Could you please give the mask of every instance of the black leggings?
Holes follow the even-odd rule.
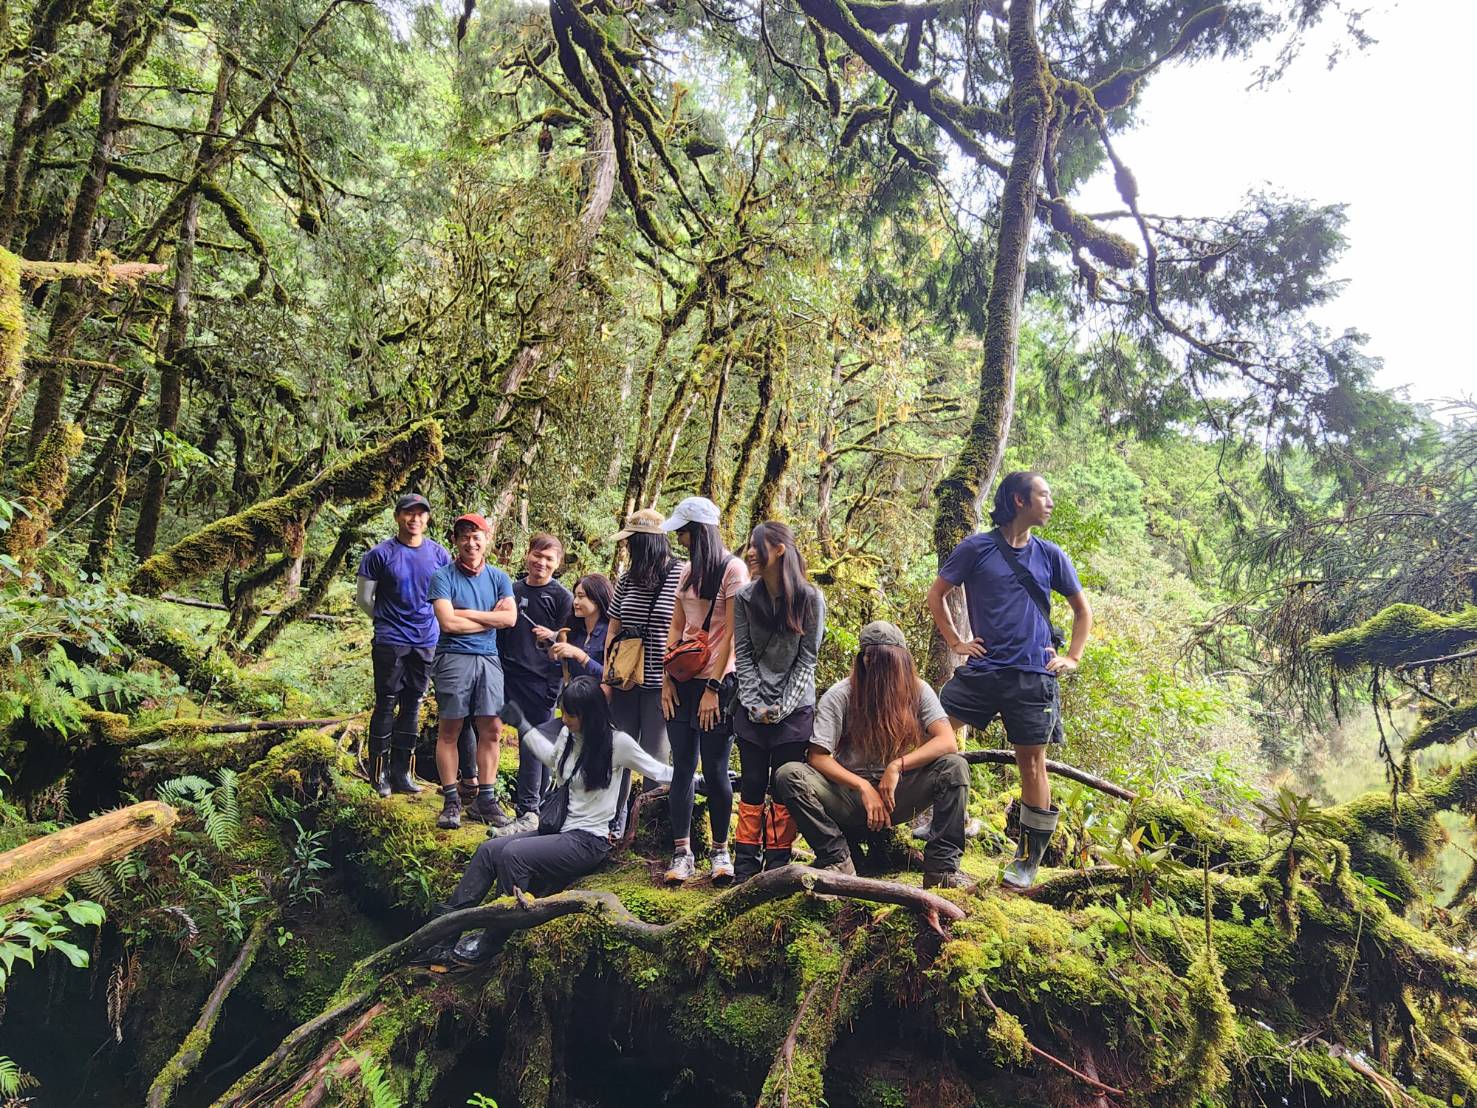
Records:
[[[804,762],[807,742],[782,743],[769,747],[759,746],[740,737],[737,741],[740,760],[740,799],[744,804],[761,805],[770,788],[773,773],[782,765],[792,762]]]

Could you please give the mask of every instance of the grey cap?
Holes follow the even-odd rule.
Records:
[[[662,530],[668,532],[675,531],[690,523],[710,524],[716,526],[720,524],[720,512],[712,500],[698,496],[684,498],[676,507],[671,515],[662,525]]]
[[[408,493],[401,496],[396,503],[395,512],[402,512],[415,509],[423,510],[429,513],[431,509],[429,503],[425,497],[418,493]]]
[[[875,645],[891,646],[907,650],[908,646],[906,639],[901,630],[892,623],[885,621],[875,621],[863,627],[858,636],[858,650]]]

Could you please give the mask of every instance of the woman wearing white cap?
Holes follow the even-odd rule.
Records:
[[[711,500],[692,496],[681,501],[661,528],[675,533],[690,559],[680,581],[669,636],[669,653],[685,653],[689,665],[669,662],[661,696],[672,753],[673,776],[669,805],[674,841],[674,859],[664,878],[669,883],[679,883],[693,877],[696,862],[689,842],[694,793],[694,774],[700,758],[707,787],[708,812],[712,835],[711,871],[714,882],[732,881],[734,869],[727,845],[734,801],[728,766],[733,744],[732,723],[723,713],[722,694],[736,667],[733,654],[733,597],[748,580],[746,565],[724,547],[719,530],[719,511]],[[695,669],[680,678],[673,673]]]

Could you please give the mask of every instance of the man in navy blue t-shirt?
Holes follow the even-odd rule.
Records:
[[[1032,535],[1031,528],[1047,523],[1054,507],[1048,484],[1036,473],[1020,471],[1008,474],[999,484],[991,517],[997,528],[965,538],[944,561],[926,599],[935,624],[951,651],[967,658],[940,691],[940,699],[956,729],[964,723],[981,729],[999,716],[1014,750],[1021,778],[1021,832],[1015,858],[1002,874],[1005,883],[1018,888],[1030,888],[1057,824],[1058,810],[1051,803],[1045,756],[1047,743],[1063,741],[1058,676],[1078,668],[1093,617],[1070,558],[1056,544]],[[1049,619],[1051,592],[1064,596],[1074,615],[1071,638],[1064,653]],[[960,637],[944,601],[949,591],[961,585],[965,590],[970,637]]]
[[[441,633],[433,668],[438,710],[437,765],[444,805],[437,824],[443,828],[459,828],[463,805],[457,788],[458,740],[465,719],[472,719],[477,735],[478,794],[468,812],[468,817],[490,823],[507,822],[495,796],[500,716],[504,702],[504,679],[498,653],[497,631],[512,625],[518,617],[510,578],[504,571],[484,561],[491,530],[482,515],[466,514],[454,521],[453,534],[457,557],[433,575],[428,592]]]
[[[450,563],[450,555],[439,543],[426,537],[431,505],[418,493],[401,496],[395,508],[396,535],[371,548],[359,562],[357,603],[375,622],[372,652],[375,704],[369,727],[370,776],[380,795],[421,792],[410,775],[412,753],[419,733],[419,708],[426,689],[440,631],[428,599],[429,581],[436,570]]]

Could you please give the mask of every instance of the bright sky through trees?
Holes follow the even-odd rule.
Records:
[[[1367,349],[1386,363],[1378,382],[1387,387],[1408,386],[1411,398],[1432,403],[1477,392],[1477,363],[1464,331],[1473,311],[1471,266],[1477,254],[1477,225],[1465,212],[1470,172],[1477,167],[1465,105],[1469,96],[1470,60],[1464,55],[1477,36],[1477,4],[1412,2],[1373,9],[1363,25],[1378,40],[1365,51],[1347,54],[1330,71],[1326,63],[1337,20],[1311,44],[1282,80],[1262,90],[1252,87],[1255,70],[1272,52],[1252,63],[1166,68],[1149,83],[1138,130],[1116,142],[1138,179],[1145,210],[1209,215],[1232,210],[1249,189],[1268,185],[1319,203],[1347,202],[1349,249],[1336,273],[1349,282],[1342,296],[1314,317],[1336,331],[1352,326],[1371,336]],[[1108,177],[1088,189],[1081,210],[1121,207]]]

